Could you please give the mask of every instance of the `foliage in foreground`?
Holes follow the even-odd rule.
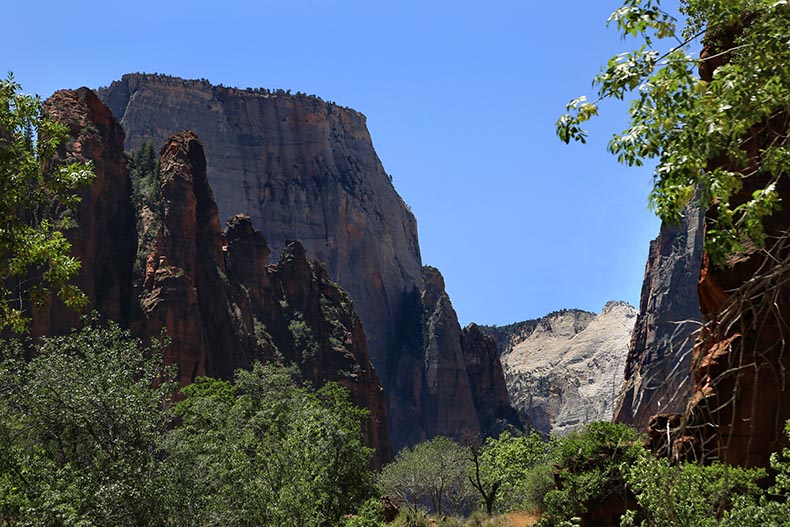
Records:
[[[36,351],[36,355],[28,363],[19,344],[3,342],[0,346],[0,513],[0,524],[40,526],[59,525],[158,525],[165,521],[158,503],[160,440],[170,419],[168,406],[173,386],[166,381],[160,360],[146,357],[138,343],[116,327],[86,329],[76,334],[46,340]]]
[[[623,471],[645,455],[646,451],[638,434],[632,429],[624,425],[605,422],[589,423],[583,430],[571,434],[559,440],[553,454],[553,460],[557,469],[558,488],[550,491],[544,497],[545,510],[541,522],[543,527],[559,525],[585,513],[589,504],[601,502],[613,495],[625,501],[626,493],[626,485]]]
[[[184,389],[184,398],[172,409],[172,371],[161,367],[162,347],[145,348],[112,323],[44,341],[28,362],[18,344],[1,342],[0,351],[0,525],[29,526],[295,526],[331,527],[370,496],[369,450],[361,443],[361,420],[365,412],[351,405],[344,390],[331,384],[315,392],[297,385],[282,367],[255,365],[251,371],[239,371],[234,383],[206,378]]]
[[[44,116],[40,98],[23,94],[20,86],[9,73],[8,79],[0,80],[0,252],[3,256],[0,260],[0,331],[8,329],[17,333],[26,332],[30,321],[29,305],[40,305],[52,290],[67,306],[83,306],[87,299],[77,288],[67,282],[77,275],[81,263],[70,255],[70,244],[62,233],[71,226],[70,214],[80,201],[75,191],[92,180],[93,174],[90,166],[77,163],[55,165],[53,161],[57,148],[68,136],[65,126],[52,122]]]
[[[469,466],[469,458],[466,449],[451,439],[438,436],[413,447],[403,449],[398,455],[395,461],[384,467],[378,481],[379,489],[398,503],[414,511],[423,508],[428,508],[436,514],[457,513],[470,508],[474,500],[474,492],[468,484],[467,477]]]
[[[612,57],[592,82],[598,91],[596,101],[590,102],[583,96],[571,102],[557,124],[557,133],[563,141],[586,141],[583,123],[597,114],[599,100],[631,98],[630,127],[610,140],[609,149],[623,163],[637,166],[654,159],[656,163],[651,201],[661,219],[676,223],[686,203],[697,193],[703,209],[714,208],[717,223],[706,231],[706,248],[715,262],[751,243],[761,245],[766,241],[762,220],[779,208],[778,180],[787,175],[790,157],[787,116],[790,109],[790,48],[786,41],[790,30],[790,4],[784,0],[683,0],[680,5],[686,19],[683,25],[661,8],[660,0],[626,0],[623,6],[612,14],[608,22],[616,25],[623,38],[635,37],[638,48]],[[697,69],[711,71],[716,64],[715,74],[708,80],[701,80]],[[696,53],[701,44],[709,46],[705,57]],[[746,195],[739,195],[742,189],[749,189]]]

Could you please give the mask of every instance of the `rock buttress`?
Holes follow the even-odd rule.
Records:
[[[68,230],[65,234],[72,247],[72,255],[80,260],[81,267],[75,284],[88,296],[89,303],[84,312],[95,310],[123,325],[128,323],[131,310],[132,269],[136,247],[135,213],[130,201],[131,183],[126,169],[123,146],[125,134],[110,111],[90,89],[82,88],[76,90],[60,90],[44,102],[43,111],[50,118],[66,126],[70,137],[60,148],[58,158],[68,162],[91,162],[95,179],[91,185],[78,191],[81,201],[76,212],[77,227]],[[34,337],[62,334],[79,324],[80,313],[66,307],[56,299],[50,299],[44,308],[35,312],[31,329]]]
[[[692,393],[691,370],[691,357],[694,341],[702,321],[697,291],[703,248],[703,213],[698,205],[690,204],[685,210],[679,225],[663,223],[657,238],[651,242],[642,289],[639,310],[631,339],[625,370],[623,389],[614,417],[615,421],[630,425],[643,432],[647,431],[649,419],[652,415],[682,412]]]

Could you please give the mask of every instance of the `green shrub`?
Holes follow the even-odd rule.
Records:
[[[573,521],[587,511],[587,503],[603,501],[612,494],[621,495],[625,500],[626,488],[623,470],[648,454],[637,432],[624,425],[605,422],[595,422],[586,426],[583,430],[558,440],[553,456],[554,461],[558,468],[559,489],[549,491],[544,498],[545,511],[539,525],[543,527],[557,527]]]
[[[625,470],[626,481],[636,496],[645,518],[639,525],[646,527],[669,527],[680,525],[691,527],[705,527],[719,525],[718,519],[723,517],[725,512],[730,509],[738,496],[757,496],[762,492],[755,482],[766,474],[762,469],[746,469],[715,463],[709,466],[702,466],[692,463],[669,465],[666,459],[659,459],[646,455]],[[636,525],[631,520],[624,525]]]
[[[383,508],[380,500],[376,498],[372,498],[363,503],[357,514],[346,519],[342,525],[345,527],[384,527],[383,514]]]

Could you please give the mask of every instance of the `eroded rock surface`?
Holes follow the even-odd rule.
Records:
[[[81,88],[77,90],[61,90],[52,95],[43,105],[44,114],[67,127],[70,138],[60,149],[59,156],[69,162],[92,162],[95,178],[93,184],[78,191],[81,199],[75,218],[80,226],[65,233],[72,246],[72,254],[82,262],[76,284],[89,297],[89,303],[83,313],[98,310],[106,316],[122,324],[128,323],[131,309],[132,265],[136,247],[135,213],[130,201],[131,185],[124,159],[124,132],[109,110],[90,89]],[[31,332],[34,337],[62,334],[79,323],[80,313],[66,307],[57,299],[50,299],[44,308],[34,312]]]
[[[564,310],[550,314],[542,318],[501,327],[485,328],[498,342],[508,390],[513,405],[522,417],[529,420],[538,432],[564,434],[593,421],[611,419],[623,378],[623,370],[636,313],[634,307],[622,302],[608,302],[599,315],[579,310]]]
[[[521,429],[522,425],[509,402],[495,344],[492,338],[480,334],[477,327],[461,329],[457,316],[445,288],[444,278],[436,267],[424,266],[423,272],[424,289],[415,297],[413,313],[420,317],[421,332],[407,340],[402,352],[396,359],[393,389],[390,393],[393,428],[399,431],[395,436],[401,445],[414,444],[437,435],[449,436],[459,441],[473,441],[484,435],[496,435],[504,429]]]
[[[254,227],[263,233],[275,255],[281,253],[288,240],[300,240],[310,259],[326,262],[329,275],[349,293],[364,324],[372,359],[388,387],[390,372],[384,367],[388,355],[397,351],[398,331],[404,322],[405,300],[413,288],[422,289],[421,264],[415,219],[396,192],[374,150],[362,113],[312,97],[260,90],[242,90],[158,75],[130,74],[98,91],[101,98],[107,103],[126,131],[126,148],[135,149],[145,141],[159,146],[172,134],[188,129],[196,131],[205,147],[209,180],[223,221],[235,213],[248,213]]]
[[[625,368],[625,378],[622,395],[615,413],[615,420],[632,426],[644,432],[652,415],[663,413],[682,413],[692,393],[691,370],[691,357],[695,339],[702,322],[697,291],[703,248],[703,214],[698,205],[691,205],[686,208],[681,222],[677,225],[663,223],[657,238],[651,242],[642,289],[639,310],[631,340]]]

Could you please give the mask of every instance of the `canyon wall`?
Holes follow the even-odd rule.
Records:
[[[500,327],[482,328],[495,338],[501,351],[501,359],[512,404],[522,418],[529,421],[535,429],[544,434],[554,433],[565,434],[592,421],[611,419],[623,379],[623,371],[636,312],[632,306],[622,302],[608,302],[599,315],[579,310],[562,310],[536,320],[531,320]]]
[[[97,92],[126,130],[126,149],[132,150],[147,142],[159,148],[170,135],[187,129],[196,132],[205,148],[207,171],[222,221],[239,212],[250,215],[253,226],[264,234],[273,253],[280,254],[288,240],[300,240],[310,258],[326,263],[330,276],[349,292],[365,327],[370,354],[387,386],[389,373],[381,364],[395,346],[404,310],[404,298],[414,287],[422,289],[421,264],[416,221],[396,191],[376,154],[362,114],[313,97],[260,90],[242,90],[158,75],[130,74]]]
[[[202,145],[194,133],[186,132],[170,137],[161,152],[157,198],[132,207],[131,185],[123,154],[123,132],[108,110],[89,89],[75,91],[59,91],[44,106],[51,118],[68,125],[71,138],[61,153],[62,157],[93,163],[98,177],[83,193],[84,198],[77,213],[77,226],[67,233],[83,266],[76,283],[90,297],[89,307],[129,328],[145,341],[166,331],[170,342],[165,350],[165,362],[177,365],[179,382],[184,385],[201,375],[229,378],[235,369],[247,367],[255,360],[275,360],[297,365],[304,379],[317,386],[333,380],[348,388],[353,402],[371,411],[363,429],[366,443],[375,448],[374,465],[379,466],[392,457],[384,393],[368,355],[365,335],[350,298],[328,276],[321,264],[309,262],[305,250],[296,242],[286,244],[280,263],[267,266],[268,247],[264,236],[253,228],[249,217],[236,215],[222,232],[218,212],[208,180]],[[53,301],[33,316],[33,337],[62,333],[79,324],[78,312],[59,314],[60,307]],[[135,275],[135,258],[145,261]]]
[[[130,74],[98,91],[126,130],[126,148],[135,149],[146,143],[160,144],[169,135],[189,128],[197,133],[205,147],[207,179],[215,197],[221,219],[240,212],[249,216],[252,227],[261,230],[273,252],[280,252],[290,240],[298,240],[306,253],[305,258],[325,263],[327,274],[347,291],[364,326],[370,357],[386,391],[393,444],[397,449],[436,435],[446,435],[460,440],[520,424],[507,399],[498,358],[484,338],[464,337],[438,271],[422,269],[415,218],[396,192],[374,149],[362,114],[310,96],[258,89],[241,90],[159,75]],[[436,281],[426,283],[424,275]]]
[[[479,333],[474,327],[463,330],[445,288],[444,278],[436,267],[424,266],[423,271],[424,288],[420,294],[415,312],[421,315],[420,326],[422,330],[410,347],[403,347],[404,353],[394,358],[397,375],[390,394],[393,428],[408,431],[401,438],[404,444],[414,444],[437,435],[452,437],[460,441],[473,441],[484,435],[497,435],[505,429],[522,429],[521,421],[510,405],[501,366],[494,341]]]
[[[662,223],[658,237],[650,245],[641,295],[640,304],[625,366],[625,379],[614,419],[643,431],[647,430],[649,417],[662,413],[680,413],[691,396],[691,357],[695,339],[702,323],[697,289],[703,249],[703,212],[697,204],[691,204],[685,209],[679,225]]]
[[[56,92],[43,104],[43,112],[67,127],[69,138],[59,149],[59,157],[70,162],[92,163],[95,179],[93,184],[77,191],[81,200],[75,215],[80,227],[69,229],[65,234],[72,246],[72,255],[80,260],[81,266],[77,281],[89,300],[86,311],[98,310],[121,324],[128,324],[132,306],[132,263],[136,249],[135,212],[130,200],[131,186],[124,158],[124,133],[110,111],[90,89],[82,88],[76,91],[66,90]],[[36,311],[31,330],[34,337],[45,335],[62,334],[79,323],[80,314],[64,305],[58,299],[50,298],[44,308]]]

